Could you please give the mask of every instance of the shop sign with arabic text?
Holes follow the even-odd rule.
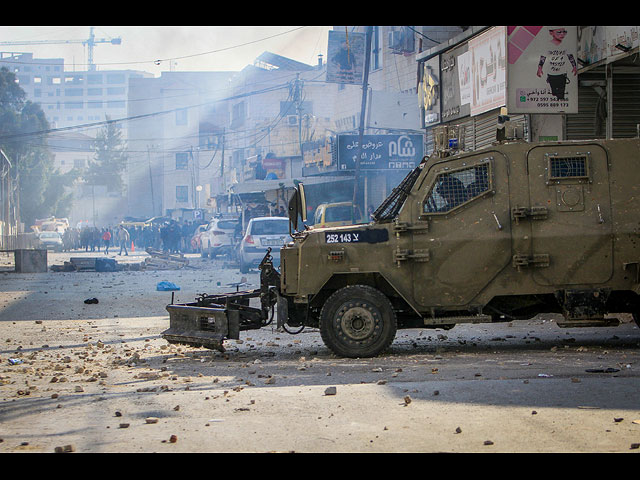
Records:
[[[364,135],[361,150],[359,146],[359,135],[338,135],[338,170],[354,170],[356,166],[356,160],[360,152],[360,168],[370,170],[384,170],[413,169],[419,164],[423,156],[424,148],[424,140],[422,134],[401,135]]]

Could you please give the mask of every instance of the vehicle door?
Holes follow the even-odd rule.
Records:
[[[517,252],[523,268],[529,268],[536,283],[543,285],[567,285],[605,283],[613,275],[613,245],[607,152],[599,144],[577,145],[545,145],[533,148],[527,158],[530,204],[526,209],[513,211],[521,222],[530,222],[530,252]]]
[[[508,216],[509,208],[509,184],[507,158],[497,151],[487,151],[479,154],[431,164],[419,190],[418,202],[414,202],[412,217],[420,220],[412,228],[412,249],[399,263],[405,261],[411,266],[415,301],[422,306],[438,307],[467,306],[495,276],[511,262],[511,228]]]

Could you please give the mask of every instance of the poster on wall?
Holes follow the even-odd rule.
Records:
[[[472,71],[472,63],[471,54],[468,50],[457,57],[457,66],[460,97],[460,102],[461,106],[467,106],[468,111],[473,94]]]
[[[440,62],[439,57],[435,57],[422,63],[421,78],[419,88],[419,100],[422,113],[423,127],[428,127],[440,123],[441,119],[440,82]]]
[[[349,84],[362,84],[364,66],[365,50],[365,33],[343,32],[333,30],[328,32],[327,66],[326,79],[327,82]]]
[[[504,26],[496,26],[468,42],[471,61],[472,96],[470,110],[472,116],[506,105],[506,30]]]
[[[441,55],[441,85],[442,101],[441,114],[443,122],[447,122],[461,118],[469,115],[469,106],[471,98],[471,71],[467,44],[463,44],[455,49],[448,51]]]
[[[508,68],[508,101],[507,106],[509,113],[578,113],[577,36],[577,26],[508,26],[507,30]]]

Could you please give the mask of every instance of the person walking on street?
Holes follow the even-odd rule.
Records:
[[[128,230],[126,229],[121,225],[119,225],[119,229],[117,234],[117,238],[119,242],[120,246],[120,250],[119,255],[122,255],[122,251],[124,248],[125,255],[128,256],[127,245],[130,240],[130,236]]]
[[[102,237],[104,243],[105,249],[105,255],[108,255],[108,252],[111,240],[111,234],[108,228],[106,229],[105,229],[103,234]]]

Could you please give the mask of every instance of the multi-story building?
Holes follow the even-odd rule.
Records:
[[[39,103],[53,129],[104,121],[108,117],[113,120],[125,118],[127,114],[128,92],[128,83],[130,78],[146,78],[154,76],[146,72],[130,70],[82,71],[66,71],[63,59],[34,59],[32,53],[0,52],[0,67],[6,67],[15,74],[19,84],[31,101]],[[87,130],[89,135],[98,130]]]
[[[128,116],[135,119],[127,123],[128,149],[128,211],[122,215],[141,217],[161,216],[173,211],[199,211],[210,196],[211,177],[219,176],[222,155],[221,136],[228,119],[227,103],[222,99],[229,95],[228,83],[231,76],[231,72],[163,72],[159,78],[131,78],[129,84]]]
[[[260,204],[264,213],[272,213],[286,205],[288,198],[286,191],[294,186],[294,182],[303,180],[303,157],[302,152],[307,144],[323,140],[333,127],[332,121],[337,89],[336,85],[324,82],[325,68],[320,57],[316,65],[305,64],[265,51],[250,65],[237,74],[232,80],[233,98],[229,100],[230,122],[225,134],[225,167],[224,176],[212,192],[217,198],[216,208],[228,209],[229,205],[223,195],[231,193],[237,195],[236,200],[252,204]],[[326,182],[332,179],[312,179],[304,178],[305,182]]]

